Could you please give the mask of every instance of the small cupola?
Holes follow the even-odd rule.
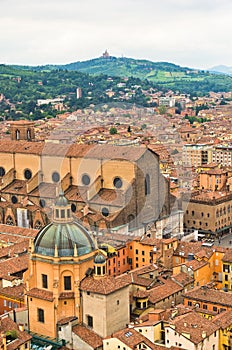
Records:
[[[94,261],[94,276],[97,277],[101,277],[105,276],[107,272],[107,268],[106,263],[107,262],[105,256],[99,251],[97,255],[95,256]]]
[[[58,223],[68,223],[73,221],[73,218],[71,212],[71,205],[65,197],[63,191],[60,191],[59,195],[54,205],[53,210],[53,222]]]

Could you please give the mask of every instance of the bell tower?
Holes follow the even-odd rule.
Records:
[[[25,120],[18,120],[20,121],[15,121],[10,123],[10,126],[11,140],[21,141],[19,140],[28,141],[33,141],[35,140],[34,127],[34,122],[29,121]]]

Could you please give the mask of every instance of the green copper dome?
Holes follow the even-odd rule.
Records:
[[[74,220],[71,214],[71,207],[66,198],[65,197],[63,192],[61,192],[58,197],[53,208],[53,217],[52,222],[44,227],[37,235],[34,242],[34,252],[45,256],[68,257],[77,256],[81,256],[89,253],[95,250],[94,242],[87,230],[78,222]]]
[[[79,256],[87,254],[95,250],[95,246],[93,241],[88,232],[84,227],[74,220],[72,223],[51,223],[44,227],[38,234],[35,239],[34,248],[34,252],[42,255],[49,256],[68,257],[73,256],[77,254]]]

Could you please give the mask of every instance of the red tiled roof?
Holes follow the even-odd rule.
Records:
[[[21,272],[23,272],[28,269],[29,259],[29,258],[28,254],[25,254],[18,257],[15,257],[7,259],[7,263],[4,261],[0,262],[0,278],[2,278],[7,274],[15,274]]]
[[[52,302],[54,298],[53,295],[53,293],[49,291],[43,290],[38,288],[34,288],[27,292],[27,294],[28,296],[37,298],[45,300]]]
[[[0,288],[0,295],[9,297],[10,298],[16,298],[22,301],[24,300],[24,296],[25,286],[24,284],[19,284],[21,285],[16,286]]]
[[[105,276],[101,278],[97,279],[96,279],[92,276],[88,276],[81,281],[80,288],[82,290],[99,294],[103,294],[106,295],[112,293],[129,285],[128,281],[124,281],[118,278],[116,278],[109,276]]]
[[[206,332],[206,337],[207,337],[215,332],[219,327],[211,321],[203,317],[195,312],[191,312],[180,316],[178,316],[173,320],[169,323],[174,325],[175,327],[175,332],[180,333],[178,334],[187,333],[190,335],[190,341],[194,343],[194,344],[198,344],[204,340],[203,332]]]
[[[177,283],[169,278],[166,280],[162,278],[162,280],[163,284],[159,286],[153,288],[149,290],[149,301],[153,304],[154,304],[174,294],[183,290],[183,287],[182,287]]]
[[[124,159],[130,161],[136,161],[143,156],[143,155],[147,150],[144,146],[136,147],[131,147],[125,146],[123,147],[106,144],[108,145],[98,145],[76,144],[59,144],[39,142],[34,142],[6,140],[0,139],[0,152],[11,153],[22,153],[27,154],[46,155],[59,157],[65,157],[63,156],[79,158],[108,159]]]
[[[232,308],[232,293],[230,292],[226,292],[219,290],[214,289],[206,287],[202,286],[204,287],[196,287],[193,289],[185,293],[185,298],[190,299],[197,301],[203,301],[215,304],[227,306]]]
[[[177,274],[172,276],[172,279],[183,286],[187,286],[189,284],[194,282],[194,278],[190,276],[186,273],[185,272],[181,272]]]
[[[7,332],[16,330],[17,337],[13,341],[8,344],[7,345],[7,350],[14,350],[20,348],[20,346],[27,342],[31,340],[32,337],[28,333],[24,331],[20,331],[20,330],[16,323],[8,316],[5,316],[0,318],[0,333],[6,333]],[[2,343],[2,338],[1,341]]]
[[[226,311],[221,313],[215,316],[212,321],[217,325],[223,329],[228,328],[226,327],[231,327],[232,323],[232,310],[228,310]]]
[[[226,262],[231,263],[232,261],[232,249],[228,249],[225,253],[222,259],[223,262]]]
[[[94,349],[96,349],[102,346],[103,345],[102,338],[90,329],[80,325],[75,325],[72,330],[74,334],[75,334],[91,347]]]
[[[73,321],[78,319],[77,318],[76,316],[69,316],[71,317],[66,317],[61,319],[57,322],[59,325],[63,325]]]
[[[131,349],[133,349],[137,348],[136,346],[143,343],[147,345],[150,349],[155,350],[159,350],[164,348],[154,344],[144,336],[143,335],[132,328],[126,328],[116,332],[112,335],[112,338],[116,338],[126,345]]]

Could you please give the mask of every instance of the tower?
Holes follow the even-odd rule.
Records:
[[[32,141],[35,139],[34,128],[34,122],[30,122],[25,120],[21,120],[17,121],[11,122],[10,127],[11,139],[14,140],[20,141],[21,140],[28,141]]]

